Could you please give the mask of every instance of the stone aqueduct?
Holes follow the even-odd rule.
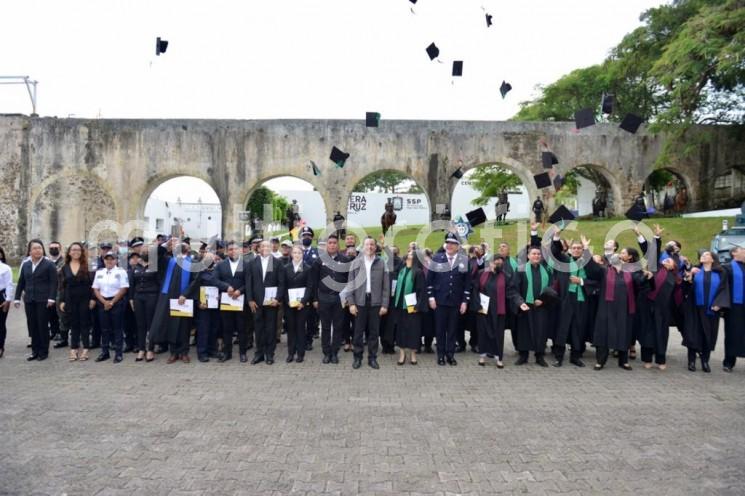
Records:
[[[601,172],[610,184],[617,211],[627,208],[654,167],[665,138],[644,133],[629,134],[608,123],[576,132],[572,123],[435,121],[383,121],[380,128],[366,128],[362,120],[279,120],[257,121],[213,120],[95,120],[44,118],[10,115],[0,116],[0,243],[14,260],[21,255],[29,238],[58,239],[64,243],[86,238],[87,230],[99,220],[112,219],[121,223],[142,218],[147,197],[163,181],[183,174],[203,179],[213,187],[222,201],[224,233],[239,232],[236,211],[242,210],[254,188],[272,177],[291,175],[311,182],[322,195],[328,217],[338,210],[345,212],[352,187],[366,175],[385,168],[407,173],[426,191],[431,206],[448,203],[456,182],[450,175],[461,163],[464,171],[482,164],[501,163],[516,173],[527,187],[531,200],[538,194],[531,174],[542,172],[540,140],[545,140],[560,160],[561,172],[585,164]],[[714,178],[733,168],[743,169],[745,146],[722,127],[697,130],[713,136],[695,152],[664,166],[677,174],[687,184],[693,208],[710,208]],[[332,144],[351,154],[344,168],[338,169],[328,159]],[[322,175],[314,176],[308,166],[311,159],[322,168]]]

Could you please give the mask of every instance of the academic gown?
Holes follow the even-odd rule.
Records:
[[[731,296],[730,306],[725,315],[725,356],[734,357],[745,357],[745,281],[743,284],[743,292],[741,296],[742,303],[737,304],[734,302],[736,297],[735,293],[736,289],[734,278],[734,273],[733,264],[738,264],[741,272],[745,279],[745,263],[733,261],[725,266],[725,270],[727,274]]]
[[[593,344],[597,347],[606,347],[613,350],[624,351],[628,349],[632,334],[633,321],[636,310],[632,314],[628,299],[628,292],[624,277],[622,272],[618,272],[615,278],[614,297],[612,301],[606,301],[606,297],[608,273],[615,268],[607,267],[600,283],[600,291],[598,299],[598,307],[593,338]],[[632,297],[636,302],[636,291],[643,285],[644,275],[638,270],[632,274]]]
[[[540,299],[541,289],[540,267],[527,264],[524,271],[519,271],[515,273],[512,283],[515,289],[511,299],[512,307],[515,314],[515,324],[517,331],[517,340],[516,347],[519,352],[526,352],[533,351],[540,354],[545,352],[546,343],[551,330],[554,326],[551,318],[553,313],[550,305],[535,306],[534,304],[528,304],[531,310],[523,311],[519,308],[525,301],[528,289],[527,270],[531,270],[533,275],[533,293],[534,299]],[[552,286],[553,280],[552,272],[544,265],[549,275],[548,286]]]
[[[695,291],[695,281],[684,283],[684,302],[683,314],[684,322],[683,345],[698,352],[714,351],[717,342],[719,325],[719,312],[711,312],[708,304],[704,306],[697,306]],[[717,306],[723,309],[729,307],[729,296],[728,279],[723,271],[719,273],[720,281],[711,306]],[[711,294],[712,278],[712,271],[704,271],[704,301],[708,302]]]
[[[161,290],[158,294],[158,299],[151,327],[151,331],[152,340],[157,343],[181,344],[184,335],[188,335],[192,319],[184,317],[170,317],[170,299],[178,299],[181,294],[182,275],[187,278],[187,282],[186,289],[191,284],[197,273],[193,272],[184,274],[182,267],[177,263],[173,266],[173,273],[166,293],[163,293],[163,284],[165,284],[165,277],[161,285]],[[159,270],[162,266],[166,271],[170,257],[166,257],[163,261],[159,263]]]
[[[421,344],[422,332],[422,318],[429,311],[428,303],[426,279],[422,270],[416,269],[412,269],[413,291],[416,295],[417,303],[415,306],[416,312],[410,313],[403,306],[405,302],[405,296],[402,290],[397,301],[395,299],[395,292],[392,299],[393,303],[392,312],[389,312],[396,328],[395,339],[396,343],[400,348],[404,348],[417,350]]]
[[[676,287],[676,274],[661,267],[651,280],[651,287],[643,293],[643,298],[637,298],[637,306],[640,325],[637,338],[642,348],[653,348],[656,355],[662,355],[666,353],[669,336],[669,330],[671,319],[671,300]],[[656,285],[661,272],[664,271],[665,275],[659,288]]]
[[[506,326],[510,299],[514,298],[511,278],[503,271],[496,272],[486,271],[480,271],[475,279],[474,283],[477,290],[490,298],[487,314],[480,313],[480,295],[475,292],[471,299],[472,309],[476,310],[476,323],[479,335],[479,352],[491,356],[504,358],[504,334]],[[498,280],[499,276],[504,277],[504,292],[500,294],[498,290]],[[502,299],[504,303],[504,315],[498,315],[498,299]]]
[[[595,315],[589,301],[589,292],[597,288],[603,275],[602,268],[595,263],[587,252],[588,261],[584,267],[585,273],[584,284],[577,288],[576,292],[569,291],[571,273],[558,271],[556,277],[560,302],[558,309],[556,335],[554,341],[555,345],[563,346],[569,343],[573,350],[582,350],[586,340],[586,331],[589,321],[594,321]],[[554,241],[552,248],[556,259],[566,264],[570,264],[570,256],[561,253]],[[577,261],[578,265],[583,264],[583,259],[581,256]],[[584,298],[583,302],[579,300],[580,290]]]

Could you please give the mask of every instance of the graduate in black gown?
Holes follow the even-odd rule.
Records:
[[[613,254],[609,258],[605,273],[600,285],[600,290],[593,342],[596,348],[596,363],[595,370],[602,370],[606,363],[611,349],[618,352],[618,365],[625,370],[633,370],[628,362],[628,350],[631,339],[633,322],[636,311],[636,292],[643,286],[646,278],[652,278],[652,273],[641,271],[635,266],[639,259],[637,250],[631,248],[625,248],[618,254]]]
[[[557,232],[554,236],[551,247],[552,254],[557,261],[563,264],[563,270],[555,270],[558,291],[560,302],[558,310],[558,324],[553,349],[556,361],[552,364],[556,367],[562,367],[567,343],[571,345],[570,363],[578,367],[586,366],[580,358],[584,350],[586,331],[589,321],[594,322],[595,313],[593,313],[588,301],[588,290],[598,287],[603,275],[602,268],[597,265],[588,249],[590,240],[582,236],[581,241],[571,241],[569,248],[569,254],[564,254],[560,237]]]
[[[495,360],[497,368],[503,368],[504,348],[504,334],[507,320],[510,298],[514,297],[512,285],[512,279],[505,270],[506,258],[499,254],[494,255],[484,269],[478,273],[474,283],[475,290],[471,302],[472,309],[476,311],[476,321],[479,334],[479,347],[480,357],[478,362],[480,366],[485,366],[487,358],[491,357]],[[482,294],[489,298],[488,307],[482,309],[481,300]]]
[[[658,269],[650,280],[651,284],[650,288],[644,293],[642,298],[637,299],[639,321],[640,323],[638,338],[641,346],[642,361],[646,370],[652,368],[652,362],[656,363],[661,371],[666,369],[666,352],[668,344],[671,315],[671,301],[675,288],[682,282],[677,275],[677,271],[674,259],[666,255],[662,255]]]
[[[543,367],[549,366],[544,358],[545,349],[548,336],[553,324],[551,320],[551,309],[542,299],[553,282],[552,272],[543,260],[540,247],[530,246],[527,252],[528,261],[523,270],[516,272],[513,281],[515,290],[511,299],[513,309],[516,313],[517,347],[520,356],[515,365],[522,365],[527,363],[530,350],[534,352],[536,363]]]
[[[707,373],[711,372],[709,363],[710,353],[714,350],[717,341],[720,315],[721,310],[729,307],[729,298],[728,277],[721,267],[716,257],[709,250],[703,250],[700,255],[700,265],[694,268],[685,276],[684,325],[684,334],[683,345],[688,348],[688,368],[691,372],[696,370],[696,355],[700,355],[702,370]]]
[[[725,337],[723,370],[730,373],[734,367],[738,357],[745,357],[745,246],[739,246],[730,250],[733,260],[724,266],[728,279],[730,291],[730,305],[725,316]]]
[[[167,251],[165,246],[158,246],[158,272],[162,272],[162,281],[151,328],[151,332],[154,342],[163,343],[167,341],[170,353],[167,363],[173,363],[180,359],[186,363],[190,363],[189,352],[189,333],[191,326],[191,317],[170,317],[170,299],[177,299],[186,292],[196,272],[192,272],[192,260],[190,254],[190,243],[185,239],[180,241],[174,237],[170,242],[171,252]]]
[[[504,261],[503,266],[503,271],[511,282],[518,267],[518,261],[516,257],[510,255],[510,245],[505,242],[500,242],[497,253],[502,256]],[[506,328],[510,329],[513,347],[516,351],[517,336],[515,322],[515,314],[509,304],[508,306],[506,320]]]
[[[410,364],[414,365],[418,363],[416,354],[421,342],[422,334],[422,316],[428,312],[428,306],[427,285],[421,262],[424,258],[424,254],[418,251],[408,251],[403,260],[403,265],[398,272],[396,288],[392,300],[393,311],[389,317],[395,321],[396,334],[395,339],[399,349],[399,356],[398,365],[405,365],[406,355],[408,351]],[[416,304],[410,308],[406,303],[406,294],[416,294]]]

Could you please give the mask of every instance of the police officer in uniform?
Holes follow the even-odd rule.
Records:
[[[350,261],[340,252],[338,244],[340,238],[335,234],[330,234],[327,239],[325,252],[322,257],[317,258],[312,268],[315,292],[313,300],[313,308],[318,311],[321,318],[322,333],[321,338],[324,357],[322,363],[338,364],[338,354],[345,331],[349,325],[347,321],[345,308],[340,296],[341,291],[348,281],[348,271],[342,266]]]
[[[300,237],[304,252],[303,255],[303,262],[312,267],[315,263],[319,256],[317,249],[312,246],[314,235],[313,229],[308,226],[304,226],[300,231]],[[319,318],[317,308],[310,308],[308,312],[306,323],[306,351],[312,351],[313,340],[318,331],[318,326]]]
[[[465,314],[470,300],[471,281],[468,266],[468,259],[460,250],[460,241],[455,233],[448,232],[445,239],[445,251],[435,254],[428,271],[427,280],[427,288],[430,308],[434,310],[438,359],[438,365],[444,366],[446,362],[453,366],[457,365],[454,355],[459,316]]]
[[[102,332],[101,353],[96,359],[96,363],[109,359],[109,345],[113,339],[115,351],[114,363],[120,363],[123,358],[123,336],[125,303],[129,285],[127,272],[116,266],[116,257],[111,251],[104,255],[105,268],[97,270],[92,287],[98,304],[99,319]]]

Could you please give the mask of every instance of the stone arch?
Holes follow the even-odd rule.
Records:
[[[462,164],[458,163],[456,167],[460,166],[464,174],[469,171],[483,166],[494,165],[499,165],[509,170],[518,177],[525,188],[528,196],[528,204],[531,205],[539,195],[539,191],[536,187],[533,178],[533,173],[521,163],[513,159],[507,158],[498,158],[500,159],[485,161],[478,161],[468,164]],[[448,188],[448,205],[452,210],[452,200],[458,181],[450,181]]]
[[[35,188],[30,199],[31,215],[29,230],[29,238],[39,237],[45,241],[57,240],[68,246],[70,242],[87,240],[90,229],[97,223],[104,220],[118,220],[117,195],[97,175],[77,170],[72,170],[61,174],[48,177]]]
[[[348,183],[345,200],[345,207],[343,211],[345,216],[349,219],[349,212],[350,198],[359,183],[372,174],[385,171],[399,173],[404,175],[421,189],[421,193],[416,193],[425,195],[426,203],[426,220],[422,219],[425,224],[429,222],[434,208],[431,198],[426,186],[427,184],[422,174],[411,173],[407,168],[383,167],[373,171],[361,172],[356,174]],[[381,206],[381,212],[375,213],[376,221],[375,226],[379,225],[379,217],[383,214],[383,210]]]
[[[200,179],[204,181],[214,190],[218,197],[223,214],[223,228],[225,224],[226,202],[226,194],[220,190],[214,182],[211,177],[196,170],[183,171],[181,170],[170,170],[168,171],[161,171],[154,175],[149,177],[139,190],[130,196],[137,201],[131,203],[128,214],[130,218],[125,220],[135,219],[140,220],[144,218],[145,206],[152,193],[161,185],[169,180],[180,177],[192,177]]]
[[[652,169],[643,179],[643,185],[646,191],[648,187],[650,178],[656,171],[666,171],[673,175],[682,185],[687,190],[688,198],[685,211],[690,210],[693,205],[695,205],[697,189],[696,191],[697,184],[691,181],[685,173],[685,172],[678,168],[669,166]],[[663,206],[655,204],[655,208],[661,211]],[[649,191],[647,191],[647,196],[649,197]]]
[[[623,215],[625,206],[624,201],[623,183],[623,179],[612,172],[607,166],[596,163],[578,163],[562,171],[564,175],[579,168],[583,168],[588,169],[598,174],[609,190],[610,196],[609,206],[612,205],[608,212],[607,216],[616,216]]]

